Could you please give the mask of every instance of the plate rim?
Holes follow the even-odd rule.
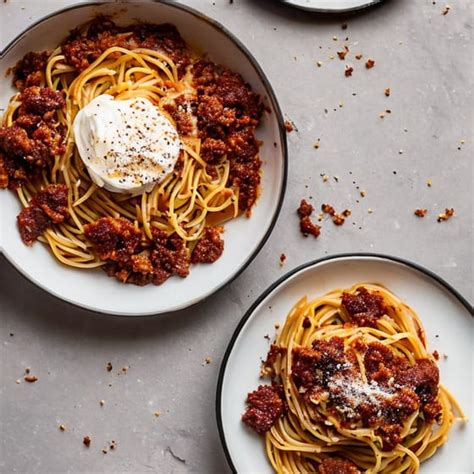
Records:
[[[110,310],[101,309],[71,300],[51,290],[33,279],[9,254],[2,246],[0,241],[0,253],[11,266],[23,277],[37,287],[58,299],[74,306],[101,314],[119,317],[149,317],[173,313],[194,306],[210,297],[232,282],[244,272],[260,252],[272,233],[281,212],[287,188],[288,172],[288,148],[287,137],[284,124],[285,119],[274,89],[265,72],[247,46],[233,33],[218,21],[203,13],[189,6],[169,0],[154,0],[154,3],[163,4],[169,7],[186,12],[203,21],[213,28],[227,36],[244,55],[256,72],[264,87],[273,108],[277,123],[281,145],[282,167],[281,187],[276,207],[269,225],[265,233],[255,249],[242,263],[232,275],[209,292],[187,303],[176,304],[170,309],[157,311],[116,313]],[[140,1],[127,4],[109,0],[104,2],[96,1],[71,5],[52,12],[43,16],[18,33],[0,52],[1,61],[17,43],[27,36],[30,30],[53,17],[59,16],[67,12],[96,6],[113,5],[119,8],[130,5],[150,5],[150,2]]]
[[[466,298],[460,293],[448,282],[431,270],[422,265],[407,259],[387,254],[366,252],[349,252],[347,253],[339,253],[311,260],[300,265],[289,271],[267,287],[257,298],[239,321],[230,339],[224,354],[219,371],[216,392],[215,411],[219,437],[226,460],[233,473],[238,473],[231,456],[225,436],[222,418],[222,393],[223,383],[228,361],[233,350],[237,339],[246,323],[251,317],[257,308],[267,296],[293,276],[306,269],[324,262],[339,260],[356,257],[364,257],[375,260],[384,260],[390,263],[395,263],[403,265],[419,272],[430,278],[440,285],[446,290],[474,317],[474,310]]]
[[[305,6],[298,4],[293,3],[293,0],[279,0],[283,5],[298,9],[304,11],[318,13],[324,13],[333,14],[354,12],[365,9],[369,8],[377,4],[382,2],[384,0],[364,0],[364,3],[357,6],[350,7],[344,8],[336,8],[332,9],[319,7]]]

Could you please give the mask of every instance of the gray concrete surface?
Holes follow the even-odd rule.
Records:
[[[28,283],[0,257],[1,373],[0,400],[0,472],[34,473],[97,472],[228,473],[218,437],[214,412],[216,382],[220,362],[233,330],[249,305],[270,283],[295,266],[318,257],[341,252],[364,251],[387,253],[411,259],[438,273],[472,302],[472,85],[472,9],[468,0],[452,1],[450,13],[443,15],[444,2],[428,0],[388,0],[372,10],[342,17],[312,15],[281,6],[273,1],[227,0],[198,0],[185,2],[221,21],[249,47],[272,81],[283,110],[299,131],[289,134],[290,168],[286,200],[273,234],[254,262],[237,280],[204,303],[189,310],[156,318],[132,319],[101,316],[62,303]],[[301,198],[310,196],[317,205],[327,201],[340,210],[348,207],[354,212],[342,228],[325,221],[320,239],[302,239],[294,212]],[[41,16],[69,2],[9,2],[0,4],[0,43],[3,47],[17,32]],[[457,215],[448,222],[436,223],[436,215],[447,207],[454,207]],[[331,58],[345,43],[351,48],[345,62]],[[32,385],[22,381],[26,366],[40,379]],[[428,207],[428,216],[420,220],[412,214],[416,207]],[[374,68],[366,71],[363,61],[369,56],[377,60]],[[104,456],[101,451],[113,439],[118,447]],[[346,61],[355,67],[352,77],[343,76]],[[283,269],[277,263],[281,251],[289,257]],[[85,434],[93,439],[89,450],[81,443]],[[353,56],[360,51],[365,57],[359,62]],[[108,361],[114,365],[111,373],[105,370]],[[386,87],[391,87],[391,97],[383,95]],[[387,109],[392,111],[382,119],[378,115]],[[319,174],[326,174],[331,178],[325,183]],[[210,365],[203,364],[205,357],[212,357]],[[359,190],[366,190],[366,198],[360,198]],[[65,424],[66,432],[59,431],[58,424]],[[341,30],[341,22],[346,21],[349,28]],[[319,137],[320,149],[312,147]]]

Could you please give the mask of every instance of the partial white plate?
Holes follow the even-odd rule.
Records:
[[[280,0],[282,3],[302,9],[317,12],[346,12],[365,8],[374,4],[378,3],[383,0]]]
[[[0,107],[5,107],[10,97],[16,92],[11,86],[11,77],[5,77],[4,72],[31,50],[51,49],[59,44],[71,30],[98,14],[112,15],[117,24],[129,24],[137,20],[153,23],[173,23],[188,43],[214,60],[240,73],[263,98],[271,113],[266,113],[257,132],[257,138],[264,142],[259,152],[263,162],[262,193],[249,219],[242,217],[225,224],[225,249],[221,258],[213,264],[192,266],[189,276],[184,279],[173,277],[159,287],[152,285],[141,287],[126,285],[106,276],[104,272],[71,269],[57,262],[44,245],[37,243],[30,248],[22,243],[16,225],[16,217],[21,208],[14,194],[6,191],[0,192],[0,248],[8,260],[25,276],[41,288],[66,301],[99,312],[129,316],[155,314],[181,309],[201,301],[237,276],[252,260],[266,241],[274,225],[280,209],[285,189],[287,168],[287,150],[283,119],[274,93],[265,75],[251,54],[239,40],[217,22],[187,7],[172,2],[148,3],[91,3],[79,5],[57,12],[41,20],[22,33],[0,53]]]
[[[378,282],[390,289],[418,313],[426,330],[429,350],[449,354],[447,359],[441,357],[439,363],[442,383],[449,388],[460,403],[469,418],[472,414],[472,339],[473,319],[470,314],[472,308],[450,285],[429,271],[415,264],[391,257],[365,254],[335,256],[309,263],[292,271],[274,284],[262,294],[243,318],[232,337],[223,361],[218,383],[216,408],[220,436],[229,463],[232,469],[240,474],[249,473],[269,474],[273,471],[266,457],[263,440],[241,422],[240,418],[245,409],[245,400],[248,392],[255,390],[262,381],[259,377],[260,362],[266,357],[270,342],[263,336],[268,335],[273,339],[275,332],[275,323],[283,324],[288,312],[297,300],[306,294],[310,299],[336,288],[347,288],[359,282]],[[463,426],[459,423],[453,427],[447,445],[439,450],[434,457],[422,464],[420,472],[425,474],[444,473],[470,473],[473,469],[471,457],[467,454],[472,451],[473,441],[472,421]]]

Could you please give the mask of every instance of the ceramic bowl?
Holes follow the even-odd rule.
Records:
[[[336,288],[347,288],[359,283],[370,282],[384,285],[417,312],[425,329],[429,350],[450,355],[439,360],[440,380],[457,399],[467,416],[472,412],[472,386],[466,382],[466,369],[472,353],[472,307],[456,290],[438,276],[414,263],[390,256],[363,254],[348,254],[328,257],[305,264],[293,270],[269,287],[257,300],[243,317],[230,341],[222,363],[217,389],[216,414],[221,439],[231,470],[240,474],[270,474],[274,472],[266,456],[263,439],[241,422],[241,415],[245,410],[247,393],[256,389],[261,384],[269,381],[260,377],[261,361],[265,359],[275,332],[275,324],[283,325],[289,310],[304,295],[312,299]],[[473,430],[471,421],[465,424],[457,422],[453,426],[446,444],[435,455],[420,466],[420,474],[470,472],[471,460],[464,454],[470,451],[473,441]]]
[[[283,118],[274,93],[266,76],[249,51],[238,39],[217,22],[190,8],[170,2],[154,3],[90,3],[77,5],[54,13],[39,21],[22,33],[7,46],[0,56],[0,107],[4,108],[15,91],[11,85],[11,78],[5,77],[4,72],[30,51],[50,49],[58,45],[68,34],[71,29],[88,21],[98,14],[111,15],[118,24],[129,24],[136,21],[174,24],[189,44],[212,60],[240,73],[256,92],[260,94],[268,110],[257,132],[257,139],[264,141],[260,151],[263,163],[262,192],[250,218],[241,217],[225,224],[225,249],[221,258],[213,264],[193,266],[187,279],[171,278],[163,285],[140,287],[122,284],[99,270],[89,271],[69,268],[56,261],[45,246],[38,242],[30,248],[23,244],[16,226],[16,217],[21,208],[13,192],[0,192],[0,214],[2,221],[0,232],[0,249],[10,263],[35,284],[54,295],[70,303],[103,313],[132,316],[164,313],[184,308],[203,300],[233,279],[248,266],[266,241],[276,221],[283,198],[286,180],[287,154]]]

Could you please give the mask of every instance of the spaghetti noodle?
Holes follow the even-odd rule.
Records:
[[[108,19],[98,18],[80,32],[76,31],[60,46],[51,53],[29,53],[14,69],[14,82],[21,91],[12,98],[4,116],[0,136],[0,187],[15,189],[25,210],[19,217],[20,232],[26,244],[30,244],[37,238],[49,246],[54,256],[62,263],[77,268],[105,267],[110,274],[125,282],[140,284],[152,282],[160,284],[173,274],[187,276],[190,263],[213,263],[223,252],[220,224],[244,212],[249,215],[257,197],[260,180],[260,163],[254,131],[259,122],[263,108],[259,98],[239,75],[202,59],[189,50],[173,26],[140,24],[120,28]],[[164,113],[179,133],[182,147],[174,171],[153,187],[152,191],[137,195],[113,193],[94,184],[78,153],[72,127],[76,113],[101,94],[110,94],[118,101],[138,97],[147,99]],[[58,214],[53,194],[60,189],[67,191],[67,203],[58,220],[50,217]],[[136,242],[124,241],[135,232]],[[44,133],[38,135],[36,127],[43,127]],[[32,150],[42,158],[36,160]]]
[[[318,472],[328,474],[361,473],[417,473],[421,462],[433,455],[446,441],[456,413],[464,421],[461,408],[447,389],[439,383],[439,373],[434,356],[427,351],[425,333],[416,313],[384,287],[372,284],[358,284],[345,291],[337,289],[311,301],[304,297],[292,308],[271,349],[262,369],[263,374],[271,377],[272,385],[263,385],[249,395],[243,421],[260,433],[264,433],[266,453],[275,471],[279,473]]]

